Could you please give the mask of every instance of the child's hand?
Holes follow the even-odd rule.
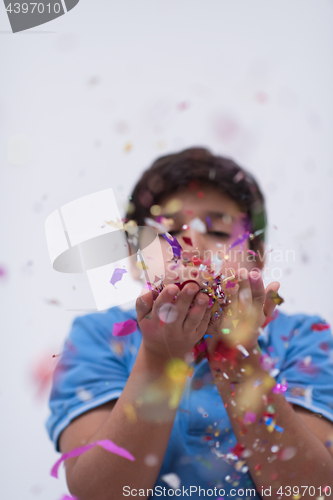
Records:
[[[223,313],[222,318],[215,320],[209,326],[206,333],[213,337],[209,344],[209,351],[212,351],[218,340],[221,340],[231,347],[241,343],[244,347],[251,348],[256,344],[259,334],[259,328],[263,326],[268,318],[272,316],[276,305],[272,299],[270,292],[277,292],[280,286],[280,282],[272,282],[265,288],[261,277],[259,273],[255,271],[249,272],[243,268],[236,273],[237,284],[231,288],[227,289],[227,293],[228,304],[223,307]]]
[[[205,334],[210,320],[211,310],[208,306],[209,299],[206,294],[199,292],[199,287],[196,283],[192,282],[185,285],[181,291],[176,285],[167,285],[159,295],[153,297],[153,292],[147,292],[138,297],[136,304],[137,317],[139,326],[142,333],[144,346],[151,352],[165,360],[171,357],[183,358]],[[192,301],[194,305],[190,308]]]

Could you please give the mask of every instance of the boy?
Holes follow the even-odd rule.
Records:
[[[281,300],[278,294],[279,283],[274,282],[265,289],[260,275],[266,221],[263,197],[254,179],[230,159],[215,156],[203,148],[193,148],[160,158],[144,173],[134,189],[126,219],[159,228],[166,270],[136,301],[136,310],[124,312],[119,308],[112,308],[104,314],[89,315],[75,319],[53,386],[50,403],[52,413],[46,425],[58,451],[66,453],[83,445],[106,439],[129,451],[136,459],[131,461],[96,446],[80,456],[66,460],[66,477],[70,492],[81,500],[121,499],[125,496],[199,498],[203,496],[249,498],[292,496],[296,500],[300,498],[324,498],[333,494],[333,363],[329,353],[333,346],[332,336],[328,326],[317,316],[275,314],[274,308]],[[113,324],[135,319],[139,327],[134,333],[115,342],[112,338]]]

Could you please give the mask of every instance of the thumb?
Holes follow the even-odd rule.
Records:
[[[274,281],[267,286],[265,290],[265,292],[264,313],[266,317],[271,317],[273,314],[274,310],[276,306],[276,302],[273,301],[270,295],[270,292],[278,292],[278,291],[280,287],[280,283],[276,281]]]
[[[143,289],[138,297],[136,301],[136,305],[137,317],[138,322],[140,322],[148,313],[152,308],[154,300],[153,299],[153,293],[147,289]]]

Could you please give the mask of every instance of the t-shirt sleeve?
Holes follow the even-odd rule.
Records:
[[[287,389],[285,393],[286,399],[291,403],[299,405],[315,413],[319,413],[331,421],[333,421],[333,339],[331,330],[328,324],[323,321],[319,316],[302,316],[300,315],[297,322],[291,333],[291,337],[281,369],[277,378],[277,382],[287,381]]]
[[[128,337],[112,337],[113,323],[129,319],[119,317],[119,312],[109,313],[98,313],[80,317],[74,320],[71,331],[65,342],[62,355],[53,375],[53,382],[49,402],[51,413],[46,422],[46,428],[50,438],[54,443],[56,451],[60,451],[58,440],[60,433],[74,418],[87,411],[119,397],[128,379],[133,351],[133,341]]]

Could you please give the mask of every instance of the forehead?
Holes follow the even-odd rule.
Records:
[[[161,208],[161,215],[173,217],[176,216],[172,207],[177,207],[177,211],[178,215],[191,216],[191,211],[196,214],[209,214],[213,219],[214,213],[219,214],[227,214],[235,218],[236,218],[243,212],[237,203],[225,194],[212,187],[203,187],[193,191],[187,190],[183,190],[168,196],[164,198],[159,204]]]

